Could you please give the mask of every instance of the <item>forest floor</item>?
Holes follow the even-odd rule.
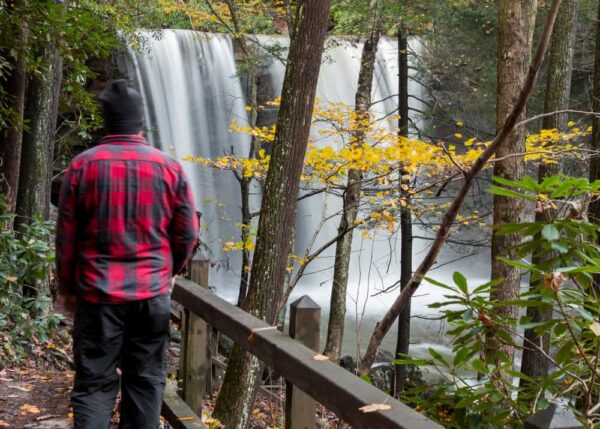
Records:
[[[27,359],[17,368],[7,367],[0,371],[0,428],[18,429],[23,428],[51,429],[68,428],[72,427],[72,414],[69,408],[69,396],[74,372],[67,370],[59,370],[41,366]]]
[[[62,341],[32,347],[31,356],[22,360],[17,364],[9,364],[0,369],[0,428],[21,429],[69,429],[73,427],[73,415],[70,405],[70,395],[74,374],[72,369],[70,336],[64,335]],[[250,429],[276,429],[284,427],[285,387],[283,380],[278,380],[269,386],[270,395],[260,390],[251,416]],[[322,406],[317,406],[317,429],[335,429],[339,426],[336,417]],[[179,346],[178,342],[172,342],[169,351],[169,358],[172,363],[178,362]],[[205,399],[203,409],[210,415],[214,406],[215,395]],[[119,421],[118,399],[110,429],[116,429]],[[171,429],[170,425],[162,420],[160,429]],[[210,424],[211,429],[219,426]]]

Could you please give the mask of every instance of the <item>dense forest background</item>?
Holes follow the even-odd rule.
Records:
[[[447,427],[521,427],[529,415],[559,403],[589,427],[599,424],[600,302],[597,297],[600,266],[598,238],[600,159],[600,3],[592,0],[431,0],[412,2],[397,0],[266,1],[256,0],[109,0],[103,1],[3,0],[0,15],[0,366],[18,365],[27,357],[58,359],[38,348],[59,338],[68,341],[62,316],[51,307],[55,297],[52,244],[56,197],[62,173],[74,155],[94,145],[103,134],[101,112],[94,98],[109,80],[126,76],[132,60],[150,52],[164,29],[192,30],[225,37],[234,47],[236,76],[242,83],[246,117],[244,123],[232,121],[228,133],[243,136],[244,146],[212,158],[193,153],[180,160],[235,177],[237,235],[203,243],[203,251],[222,267],[232,258],[238,259],[236,305],[272,325],[284,324],[286,303],[313,267],[326,261],[332,273],[325,283],[331,289],[323,354]],[[386,233],[400,244],[388,262],[399,265],[400,277],[380,291],[390,302],[348,363],[343,348],[355,242]],[[247,426],[264,365],[234,345],[212,415],[228,428]],[[430,304],[444,324],[451,354],[443,354],[433,346],[417,357],[411,350],[411,299],[423,281],[440,289],[441,301]],[[346,84],[354,90],[354,104],[328,103],[315,96],[319,70],[338,46],[357,46],[361,55],[357,80]],[[445,281],[429,277],[443,248],[449,247],[462,255],[491,253],[485,262],[490,281],[474,284],[469,263]],[[323,221],[305,249],[299,249],[295,224],[299,200],[316,197],[332,197],[340,207],[333,212],[312,213]],[[377,100],[375,84],[382,41],[394,44],[398,91]],[[372,365],[383,353],[382,342],[393,326],[397,336],[382,378]],[[265,69],[275,62],[286,69],[280,95],[265,82]],[[336,233],[324,241],[315,240],[327,221]],[[333,143],[321,144],[309,133],[311,125]],[[382,117],[374,112],[386,101],[394,107]],[[434,379],[420,377],[421,370],[440,374]]]

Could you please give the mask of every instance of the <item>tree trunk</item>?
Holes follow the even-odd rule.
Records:
[[[593,89],[592,100],[593,98],[593,111],[600,113],[600,2],[598,8],[598,13],[595,54],[595,65]],[[596,116],[593,119],[593,125],[591,146],[593,151],[600,151],[600,118]],[[593,199],[588,210],[588,215],[591,222],[600,223],[600,199]],[[591,158],[590,165],[590,181],[600,180],[600,155],[596,155]],[[599,280],[597,275],[594,280],[596,287],[599,287]]]
[[[0,157],[0,192],[6,195],[6,212],[15,213],[19,182],[23,129],[24,109],[26,85],[26,48],[28,41],[28,26],[26,20],[21,20],[18,27],[8,30],[16,33],[15,42],[19,50],[17,56],[14,60],[12,71],[5,84],[6,95],[11,102],[11,107],[14,113],[14,117],[1,132]],[[14,14],[21,14],[23,9],[27,6],[26,0],[15,0],[11,5],[7,6]]]
[[[296,215],[296,203],[300,178],[307,146],[313,108],[330,8],[330,0],[303,1],[298,7],[297,30],[290,46],[272,155],[264,190],[256,244],[251,273],[250,286],[242,308],[270,324],[275,323],[283,290]],[[228,429],[244,429],[248,422],[261,372],[262,364],[254,357],[245,353],[237,344],[232,350],[224,381],[213,413]]]
[[[349,230],[355,223],[360,206],[363,175],[360,170],[349,169],[348,173],[347,186],[343,196],[343,210],[338,229],[339,238],[336,244],[336,250],[327,337],[324,353],[336,362],[340,359],[344,329],[346,309],[346,299],[353,234],[353,230]],[[361,58],[361,62],[355,99],[355,108],[357,123],[368,117],[371,103],[371,97],[374,69],[380,34],[380,24],[378,10],[378,0],[371,0],[370,7],[370,22],[371,32],[364,44]],[[351,145],[359,147],[365,142],[365,133],[363,127],[353,133],[351,140]]]
[[[241,307],[246,297],[250,275],[250,260],[251,252],[247,249],[245,244],[249,241],[251,235],[250,233],[251,229],[252,217],[250,205],[250,192],[253,178],[247,178],[242,175],[238,178],[240,183],[241,197],[242,227],[241,233],[244,246],[242,250],[242,269],[240,279],[240,285],[237,305]],[[257,102],[257,77],[255,73],[251,72],[248,77],[249,81],[248,99],[253,107],[256,107]],[[260,142],[255,136],[252,136],[251,144],[248,156],[248,159],[254,159],[258,154]],[[253,108],[249,113],[249,124],[250,128],[256,127],[257,115],[256,108]]]
[[[27,223],[37,216],[48,220],[50,203],[50,185],[53,169],[53,152],[57,118],[58,104],[62,74],[62,59],[57,45],[51,42],[41,54],[45,68],[42,73],[36,74],[30,79],[25,116],[29,121],[29,128],[24,134],[17,203],[17,225]]]
[[[405,288],[412,276],[412,249],[413,245],[412,226],[412,212],[410,206],[410,198],[409,187],[410,175],[401,168],[399,181],[400,193],[400,222],[401,244],[401,276],[400,281],[401,291]],[[408,41],[405,29],[401,26],[398,33],[399,67],[399,138],[408,138],[409,125],[408,86]],[[411,307],[409,301],[399,315],[396,351],[395,357],[408,354],[410,338],[410,323]],[[406,383],[407,365],[395,365],[395,373],[394,394],[404,391]]]
[[[533,20],[532,16],[536,4],[536,0],[500,0],[498,4],[498,48],[497,129],[500,130],[519,95],[527,74],[531,49],[530,40]],[[500,258],[515,260],[515,246],[519,244],[521,239],[519,234],[500,235],[493,233],[491,246],[492,270],[491,275],[492,279],[503,279],[502,283],[495,287],[490,294],[490,299],[497,301],[508,301],[516,299],[520,286],[520,269],[506,265]],[[524,160],[522,155],[525,151],[525,127],[518,127],[498,149],[495,157],[504,159],[494,164],[493,175],[513,180],[519,180],[523,177],[524,167]],[[524,206],[522,199],[494,195],[493,225],[501,225],[511,223],[518,223],[523,220]],[[498,363],[497,351],[503,352],[512,360],[515,348],[509,344],[502,344],[491,332],[486,339],[486,353],[488,361]],[[498,306],[497,313],[514,321],[517,317],[517,307],[513,305]],[[520,119],[525,117],[524,111]]]
[[[546,87],[544,112],[548,113],[568,109],[571,84],[573,51],[573,46],[579,0],[563,0],[557,18],[549,52],[548,77]],[[549,351],[550,332],[540,336],[532,329],[526,329],[525,334],[521,371],[526,375],[534,379],[538,379],[547,376],[549,368],[549,361],[537,347],[541,348],[547,355]],[[531,322],[544,322],[550,320],[552,316],[552,306],[541,307],[528,307],[527,315]],[[566,129],[568,117],[566,113],[544,117],[542,129]],[[538,174],[539,181],[560,172],[560,165],[540,163]],[[550,254],[542,255],[534,254],[532,260],[536,266],[546,263],[557,255]],[[554,214],[547,211],[536,213],[536,222],[544,222]],[[539,287],[542,279],[538,277],[530,285],[531,290]],[[525,385],[527,380],[521,379],[521,384]]]

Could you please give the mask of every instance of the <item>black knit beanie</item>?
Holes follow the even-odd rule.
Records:
[[[137,134],[144,128],[143,101],[139,92],[129,87],[126,80],[115,80],[110,82],[98,97],[98,99],[102,104],[104,113],[105,127],[109,134]]]

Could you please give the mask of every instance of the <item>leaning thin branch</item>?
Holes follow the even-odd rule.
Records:
[[[431,248],[413,275],[391,307],[377,325],[372,335],[366,352],[361,362],[361,374],[366,374],[374,361],[377,350],[383,339],[400,313],[418,288],[423,278],[435,262],[450,233],[451,226],[456,218],[476,177],[483,169],[488,161],[512,133],[519,118],[523,112],[533,90],[538,72],[546,53],[552,33],[558,10],[561,0],[554,0],[550,8],[538,48],[535,55],[520,94],[504,125],[492,142],[479,157],[465,175],[464,182],[457,195],[444,217]]]
[[[600,113],[596,112],[575,110],[571,109],[564,109],[566,110],[561,110],[540,114],[526,119],[518,123],[515,127],[519,127],[527,124],[536,120],[551,116],[567,113],[577,114],[582,115],[589,116],[600,117]]]

